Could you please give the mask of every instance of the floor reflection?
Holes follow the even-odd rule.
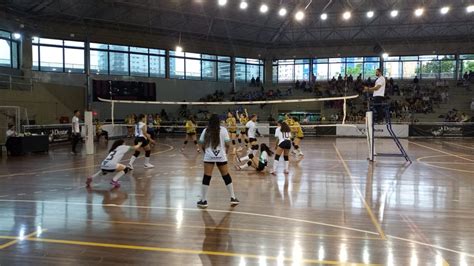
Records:
[[[205,225],[205,236],[201,250],[206,251],[233,252],[232,240],[229,230],[220,228],[230,228],[230,225],[232,212],[227,212],[223,218],[221,218],[220,222],[216,223],[212,216],[205,210],[201,212],[202,219]],[[218,256],[208,255],[200,255],[200,258],[203,265],[227,265],[231,263],[233,259],[229,257]]]

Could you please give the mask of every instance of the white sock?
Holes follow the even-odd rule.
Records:
[[[202,185],[201,188],[201,200],[203,201],[207,201],[207,194],[209,186],[207,185]]]
[[[285,170],[288,171],[289,169],[289,161],[285,161],[284,164],[285,162],[284,166],[285,164]]]
[[[102,174],[102,170],[99,170],[98,172],[91,176],[92,179],[95,178],[101,174]]]
[[[231,183],[226,186],[226,187],[231,197],[231,198],[235,198],[234,190],[233,187],[233,183]]]
[[[276,172],[277,170],[279,161],[274,160],[273,167],[273,172]]]
[[[248,167],[248,164],[242,164],[244,165],[240,165],[240,169],[244,169]]]
[[[240,157],[240,161],[248,161],[249,160],[249,156],[246,156],[241,158]]]
[[[120,177],[121,178],[124,174],[125,176],[125,172],[123,171],[118,172],[113,178],[113,181],[118,181]]]
[[[145,157],[145,164],[150,164],[150,157]]]
[[[136,156],[132,156],[129,162],[129,164],[133,166],[134,163],[137,158]]]

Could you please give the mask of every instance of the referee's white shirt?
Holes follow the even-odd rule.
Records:
[[[374,98],[375,97],[379,96],[384,97],[385,93],[385,89],[386,85],[385,78],[384,76],[379,76],[375,83],[375,86],[380,85],[380,88],[373,93]]]

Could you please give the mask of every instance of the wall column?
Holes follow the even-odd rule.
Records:
[[[32,37],[30,36],[24,35],[21,41],[20,48],[19,58],[20,62],[20,68],[23,74],[23,76],[28,78],[32,77],[32,69],[33,55],[32,50],[33,52],[32,43]]]
[[[270,59],[265,59],[264,62],[264,66],[265,78],[264,83],[266,87],[270,87],[272,85],[273,73],[273,61]]]

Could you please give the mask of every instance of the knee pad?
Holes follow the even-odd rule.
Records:
[[[209,186],[211,178],[211,176],[205,175],[203,177],[202,184],[205,185]]]
[[[225,185],[228,185],[232,183],[232,179],[230,175],[231,174],[227,174],[227,175],[221,177],[224,179]]]
[[[123,170],[126,175],[131,169],[128,167],[127,167]]]
[[[188,140],[184,141],[184,145],[185,145],[189,142],[187,141]]]
[[[245,143],[248,144],[249,142],[249,140],[247,139],[245,139]]]
[[[280,155],[276,154],[275,157],[275,161],[279,161],[280,157]]]
[[[145,152],[145,157],[150,157],[151,151],[149,150]]]
[[[249,159],[253,159],[254,157],[254,155],[252,154],[250,154],[248,155]]]
[[[299,145],[294,145],[294,147],[297,151],[299,149]]]
[[[140,152],[139,151],[135,151],[134,155],[133,156],[138,158],[140,154]]]
[[[235,145],[236,145],[236,144],[235,140],[232,140],[232,144]]]
[[[289,161],[289,156],[284,156],[284,161]]]
[[[256,145],[252,145],[251,149],[254,150],[258,150],[258,146],[259,148],[258,144],[254,144]]]
[[[294,141],[293,140],[292,142],[293,148],[295,145]]]
[[[248,166],[251,166],[253,164],[251,163],[253,162],[249,161],[247,163]]]
[[[194,141],[193,141],[196,146],[198,143],[196,140]]]
[[[242,141],[239,137],[238,142],[240,145],[242,142]]]

